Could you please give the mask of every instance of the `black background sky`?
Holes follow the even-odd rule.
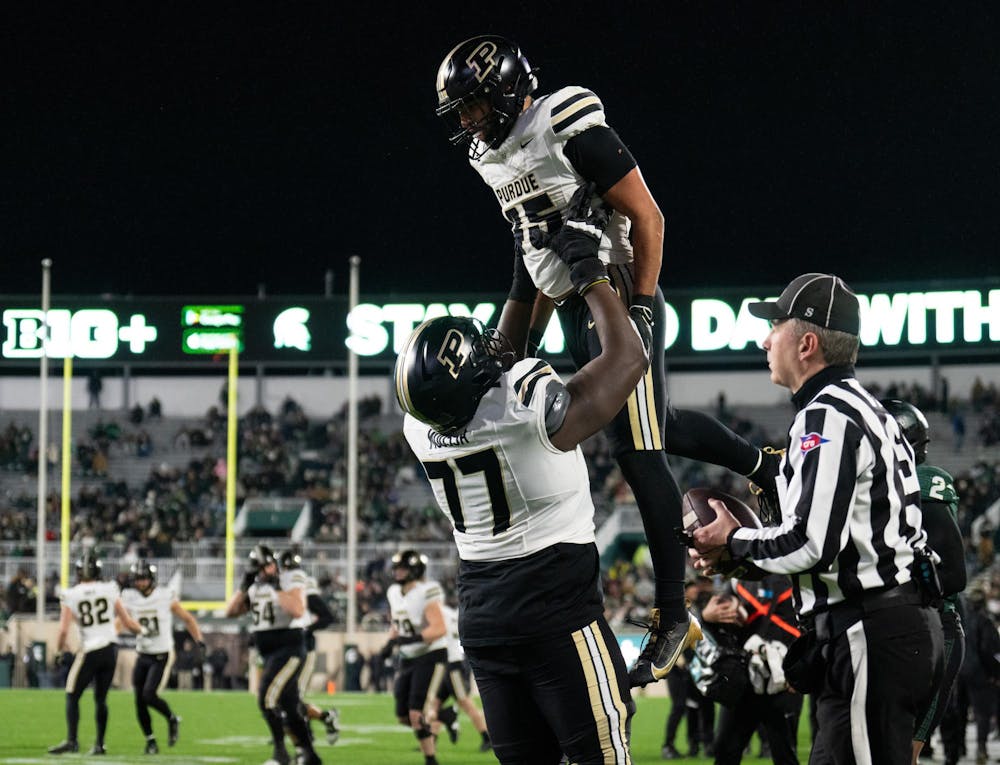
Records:
[[[270,294],[320,293],[325,269],[334,269],[336,292],[346,291],[348,255],[363,256],[363,292],[506,291],[511,236],[489,191],[433,116],[438,62],[456,41],[487,31],[515,38],[540,72],[541,92],[579,83],[601,95],[610,122],[629,145],[668,221],[662,285],[780,285],[804,270],[830,270],[853,282],[1000,275],[1000,62],[1000,8],[994,3],[763,3],[705,1],[684,3],[517,3],[396,5],[379,3],[27,4],[0,12],[4,104],[0,138],[0,294],[38,291],[41,257],[53,258],[53,291],[65,294],[253,294],[262,283]]]

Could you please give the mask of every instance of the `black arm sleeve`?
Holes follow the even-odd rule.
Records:
[[[316,620],[308,628],[311,632],[324,629],[334,623],[335,617],[327,604],[323,598],[317,594],[309,594],[307,600],[307,605],[309,612],[316,616]]]
[[[570,138],[563,149],[564,154],[576,171],[588,181],[594,181],[597,186],[597,192],[602,195],[638,165],[631,153],[612,128],[603,126],[594,126]]]
[[[960,592],[965,589],[967,578],[964,544],[961,532],[952,515],[949,505],[943,502],[921,498],[921,508],[924,527],[928,536],[928,544],[940,556],[941,562],[936,566],[941,584],[942,591],[946,596]]]

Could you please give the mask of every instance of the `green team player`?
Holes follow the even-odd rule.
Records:
[[[941,468],[926,464],[928,444],[930,440],[928,421],[923,413],[910,403],[895,399],[880,402],[896,420],[903,435],[913,449],[920,488],[923,526],[927,533],[929,545],[941,558],[938,571],[943,597],[939,605],[944,638],[944,670],[940,684],[928,707],[919,714],[913,742],[913,763],[940,722],[964,658],[965,637],[958,605],[958,593],[965,589],[966,577],[963,540],[957,522],[958,499],[952,476]],[[942,730],[942,737],[945,741],[947,762],[953,761],[948,750],[950,737]],[[957,745],[954,756],[957,760]]]

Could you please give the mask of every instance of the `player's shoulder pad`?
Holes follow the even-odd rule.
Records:
[[[947,501],[957,498],[957,492],[954,487],[954,477],[942,468],[936,466],[923,464],[917,466],[917,476],[927,483],[932,483],[936,478],[941,479],[944,483],[944,488],[938,491],[943,494],[944,499]]]
[[[282,587],[286,589],[293,588],[306,588],[307,584],[307,574],[300,569],[294,569],[294,570],[282,572],[280,579]]]
[[[423,583],[424,595],[425,600],[439,599],[443,599],[444,594],[441,586],[436,580],[429,580]]]
[[[534,395],[539,383],[550,377],[559,378],[549,363],[543,360],[535,358],[527,358],[518,362],[511,368],[509,375],[513,388],[514,394],[520,403],[527,407],[531,408]]]
[[[553,132],[560,140],[567,140],[571,137],[592,127],[606,125],[603,105],[597,95],[588,89],[578,86],[568,86],[549,95],[546,101],[549,108],[550,125]]]

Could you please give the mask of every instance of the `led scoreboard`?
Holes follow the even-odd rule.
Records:
[[[32,365],[44,352],[52,359],[67,357],[111,364],[166,365],[210,363],[236,346],[244,362],[288,366],[337,366],[346,362],[349,348],[360,356],[363,365],[386,369],[414,327],[428,318],[448,314],[475,316],[486,324],[495,324],[504,299],[499,296],[417,296],[402,298],[368,295],[349,315],[346,298],[289,297],[201,300],[161,297],[131,298],[53,297],[47,320],[34,297],[0,295],[0,364],[6,367]],[[862,317],[861,339],[866,361],[922,358],[1000,360],[1000,279],[930,289],[879,285],[858,291]],[[747,303],[776,296],[778,289],[669,290],[666,294],[665,346],[672,369],[723,365],[758,366],[761,360],[760,344],[768,330],[767,323],[748,314]],[[561,328],[554,318],[544,337],[542,354],[555,361],[567,361]]]

